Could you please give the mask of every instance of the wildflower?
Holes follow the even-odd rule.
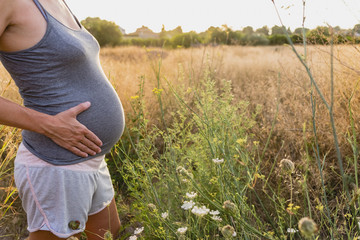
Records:
[[[216,158],[211,160],[213,161],[213,162],[217,164],[220,164],[224,162],[224,159],[220,159]]]
[[[139,98],[139,96],[137,95],[133,96],[131,96],[131,99],[135,100]]]
[[[194,208],[192,207],[196,204],[191,200],[189,201],[184,201],[184,204],[180,207],[185,210],[190,210],[188,209]]]
[[[106,233],[104,235],[104,240],[113,240],[113,237],[110,231],[106,231]]]
[[[287,159],[282,159],[280,162],[280,167],[283,172],[289,174],[293,173],[294,169],[295,169],[295,165],[294,164],[291,160]]]
[[[179,165],[176,169],[176,172],[180,175],[184,177],[188,177],[192,178],[193,177],[192,173],[189,173],[184,167],[180,166]]]
[[[148,206],[150,210],[155,211],[156,210],[156,206],[154,204],[150,203],[146,206]]]
[[[236,233],[233,227],[229,225],[224,226],[221,230],[221,232],[225,238],[229,238],[233,237],[234,234],[234,232],[236,237]]]
[[[214,214],[211,218],[216,221],[221,222],[222,220],[223,219],[219,216],[215,215]]]
[[[298,227],[301,233],[306,237],[310,237],[314,235],[317,231],[318,230],[317,225],[313,220],[307,217],[305,217],[299,220]]]
[[[137,235],[143,232],[144,228],[145,227],[140,227],[142,228],[136,228],[134,232],[134,235]]]
[[[247,138],[239,138],[241,139],[237,139],[236,142],[237,143],[241,146],[245,146],[246,142],[247,142]]]
[[[131,235],[133,236],[130,236],[128,240],[136,240],[137,238],[137,236],[135,235]]]
[[[234,231],[235,232],[231,235],[234,237],[236,237],[237,233]]]
[[[165,219],[168,217],[168,212],[165,212],[161,214],[161,216],[164,220]]]
[[[163,90],[163,89],[154,88],[153,90],[152,90],[154,94],[160,96],[158,95],[162,95],[161,94]]]
[[[201,217],[209,213],[210,210],[204,206],[200,207],[194,206],[192,210],[191,211],[191,212],[200,217]]]
[[[221,213],[217,210],[215,211],[210,211],[209,213],[212,215],[218,215]]]
[[[236,205],[232,202],[228,200],[223,203],[223,207],[225,210],[234,211],[236,210]]]
[[[197,195],[197,193],[196,192],[192,192],[190,193],[186,193],[186,196],[190,199],[192,199],[196,197]]]
[[[177,233],[181,234],[182,235],[186,233],[187,229],[187,227],[182,227],[184,228],[179,228],[177,229]]]
[[[293,228],[288,228],[287,231],[289,233],[294,233],[298,232],[298,230]]]

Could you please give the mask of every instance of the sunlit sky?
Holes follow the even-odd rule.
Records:
[[[211,26],[219,27],[225,23],[234,30],[240,30],[247,26],[251,26],[256,29],[266,25],[270,28],[275,25],[281,25],[271,0],[182,0],[178,1],[168,0],[129,0],[125,1],[117,0],[67,0],[68,4],[76,16],[81,20],[87,17],[98,17],[114,22],[125,29],[126,33],[131,33],[143,25],[148,27],[155,32],[160,32],[163,24],[166,30],[170,30],[175,28],[180,25],[184,32],[192,31],[201,32],[206,30]],[[323,26],[328,24],[332,26],[339,26],[344,29],[353,28],[354,25],[360,23],[360,0],[306,0],[305,16],[306,15],[305,27],[312,29],[318,26]],[[275,0],[277,6],[285,26],[289,27],[293,30],[302,25],[303,8],[302,0]]]

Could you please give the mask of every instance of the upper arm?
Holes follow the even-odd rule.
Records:
[[[14,1],[10,0],[0,0],[0,38],[5,31],[7,27],[11,24],[11,19],[14,5]]]

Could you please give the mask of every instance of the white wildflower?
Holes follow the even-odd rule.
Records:
[[[221,213],[217,210],[213,211],[208,212],[212,215],[218,215]]]
[[[196,204],[191,200],[189,201],[184,201],[183,205],[180,207],[185,210],[190,210],[188,209],[194,208],[192,207]]]
[[[224,162],[224,159],[214,158],[216,159],[212,159],[213,162],[217,164],[220,164]]]
[[[164,220],[165,219],[168,217],[168,212],[165,212],[161,214],[161,216]]]
[[[201,217],[209,213],[210,210],[204,206],[200,207],[194,206],[192,210],[191,211],[191,212],[200,217]]]
[[[137,236],[135,235],[133,235],[129,237],[129,240],[136,240],[137,238]]]
[[[298,230],[293,228],[288,228],[287,231],[289,233],[294,233],[298,232]]]
[[[187,227],[182,227],[184,228],[179,228],[177,229],[177,233],[181,234],[182,235],[186,233],[187,229]]]
[[[140,227],[142,228],[136,228],[134,232],[134,235],[137,235],[141,233],[142,231],[143,233],[144,227]]]
[[[197,195],[197,193],[196,192],[192,192],[190,193],[186,193],[186,196],[190,199],[192,199],[196,197]]]
[[[237,233],[234,231],[235,232],[231,235],[234,237],[236,237]]]
[[[215,215],[214,214],[211,218],[216,221],[221,222],[222,220],[223,219],[219,216]]]

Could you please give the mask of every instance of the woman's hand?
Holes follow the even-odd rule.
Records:
[[[102,151],[100,148],[102,144],[101,140],[92,132],[88,129],[76,119],[77,115],[86,110],[91,106],[90,102],[85,102],[58,114],[50,118],[44,127],[45,135],[53,140],[57,144],[66,149],[77,155],[82,157],[86,157],[89,155],[94,155]]]
[[[101,152],[102,141],[99,138],[76,119],[77,115],[86,110],[91,106],[90,102],[85,102],[58,114],[53,116],[36,111],[19,105],[4,98],[0,97],[0,124],[16,127],[36,132],[44,135],[52,139],[55,143],[64,148],[81,157],[86,157]]]

